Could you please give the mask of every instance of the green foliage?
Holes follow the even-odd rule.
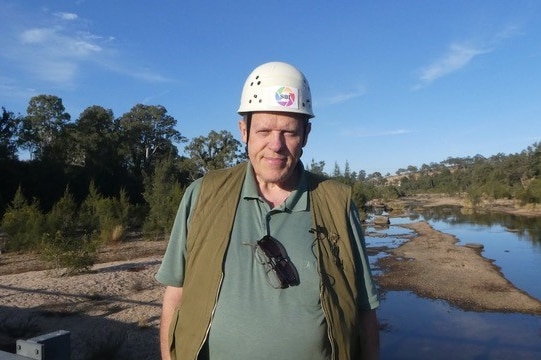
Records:
[[[59,230],[52,235],[48,233],[43,234],[41,241],[40,254],[46,261],[53,265],[55,269],[65,269],[65,275],[72,275],[89,270],[94,264],[97,258],[98,250],[98,241],[87,235],[79,236],[71,236],[64,234]]]
[[[26,148],[30,150],[37,159],[51,159],[60,160],[64,158],[65,154],[64,139],[65,141],[64,133],[65,127],[70,119],[70,115],[66,112],[61,98],[53,95],[38,95],[31,98],[27,110],[27,115],[23,121],[23,129],[21,137],[22,141]]]
[[[174,165],[169,161],[164,161],[157,166],[152,177],[147,179],[145,188],[144,197],[149,206],[149,212],[144,224],[144,230],[153,234],[155,238],[169,233],[171,228],[177,211],[178,205],[184,192],[183,188],[174,176]]]
[[[516,197],[522,202],[526,204],[529,203],[533,204],[537,204],[541,203],[541,179],[538,178],[531,181],[527,187],[518,191],[517,192]]]
[[[91,233],[99,230],[100,226],[100,220],[98,214],[98,205],[102,198],[103,198],[96,187],[94,181],[91,181],[89,187],[87,196],[81,205],[79,210],[80,218],[80,224],[83,229],[88,232]]]
[[[2,114],[0,118],[0,160],[9,159],[16,159],[17,146],[16,141],[20,126],[22,120],[20,116],[14,116],[13,112],[9,112],[3,107],[1,107],[2,111]]]
[[[196,164],[201,174],[203,174],[211,170],[225,168],[232,166],[246,159],[245,153],[242,150],[242,145],[239,141],[235,139],[231,133],[225,130],[219,132],[213,131],[209,132],[208,136],[200,136],[195,138],[187,145],[185,149]]]
[[[45,230],[41,236],[40,249],[40,255],[56,269],[64,268],[67,275],[73,274],[86,271],[94,264],[97,257],[98,243],[95,236],[88,235],[87,233],[79,231],[79,215],[76,202],[68,187],[66,188],[63,197],[56,202],[49,213],[45,214]]]
[[[325,162],[323,161],[316,162],[315,159],[312,159],[309,167],[309,171],[316,174],[327,176],[327,175],[324,171],[325,166]]]
[[[16,193],[14,198],[4,215],[2,221],[2,229],[7,235],[6,250],[10,251],[33,250],[39,246],[39,240],[44,229],[44,219],[37,202],[29,203],[23,195],[21,188],[19,188]]]
[[[30,99],[26,116],[16,116],[3,108],[0,124],[0,209],[2,230],[8,234],[6,246],[8,250],[37,250],[43,241],[48,240],[58,249],[74,250],[65,243],[82,245],[90,240],[79,243],[72,239],[81,238],[96,239],[103,243],[119,242],[128,228],[142,228],[158,237],[170,230],[183,189],[208,170],[230,166],[246,159],[242,146],[228,131],[211,131],[208,135],[194,138],[184,150],[184,156],[179,155],[176,144],[187,141],[177,129],[177,120],[167,114],[165,107],[138,104],[119,118],[114,118],[113,111],[99,106],[90,106],[72,123],[70,114],[66,113],[61,99],[53,95],[39,95]],[[392,199],[401,195],[423,192],[435,192],[453,195],[466,193],[474,204],[485,198],[516,198],[525,203],[536,204],[541,203],[541,143],[536,143],[520,153],[508,155],[498,154],[488,158],[479,155],[463,158],[449,158],[441,162],[407,167],[399,170],[396,177],[390,178],[378,172],[367,174],[364,170],[352,171],[346,161],[343,172],[335,162],[333,177],[353,187],[353,199],[360,209],[370,199]],[[324,175],[325,162],[312,160],[309,170]],[[34,159],[28,161],[19,161],[16,156],[19,150],[29,150]],[[22,194],[23,188],[28,199],[36,199],[29,203]]]
[[[483,197],[483,195],[480,189],[475,187],[472,187],[468,189],[467,193],[467,197],[468,199],[474,207],[479,205],[480,204]]]
[[[406,193],[434,192],[455,195],[461,193],[465,193],[474,206],[479,204],[482,199],[508,199],[515,198],[520,200],[524,203],[536,204],[541,202],[541,198],[537,196],[536,185],[540,178],[541,150],[541,143],[537,143],[521,153],[508,155],[498,154],[488,158],[478,155],[466,158],[450,158],[438,164],[422,165],[420,172],[404,174],[400,178],[400,189]]]
[[[99,238],[102,243],[116,243],[122,240],[126,230],[130,225],[130,218],[132,211],[132,206],[129,201],[126,191],[121,190],[118,198],[112,197],[106,198],[99,193],[93,182],[91,182],[89,188],[88,195],[81,205],[80,212],[80,225],[86,233],[97,233]]]
[[[130,210],[130,206],[126,200],[125,193],[121,192],[120,198],[100,198],[95,205],[96,213],[99,225],[99,238],[104,243],[116,243],[122,240],[124,233],[128,226],[128,218]]]
[[[52,233],[58,231],[64,234],[74,234],[78,225],[78,216],[77,205],[72,194],[70,192],[68,187],[66,187],[64,194],[53,206],[50,212],[45,215],[45,231]]]
[[[126,160],[128,165],[134,173],[140,175],[145,171],[151,172],[153,161],[176,154],[175,142],[184,142],[187,140],[175,129],[177,122],[175,118],[167,114],[166,108],[162,106],[156,106],[137,104],[129,112],[124,114],[118,121],[119,129],[123,135],[119,150]]]

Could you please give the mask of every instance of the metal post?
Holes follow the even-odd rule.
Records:
[[[70,334],[68,331],[61,330],[50,333],[25,340],[17,340],[16,345],[16,354],[21,355],[34,360],[70,360],[71,347],[70,338]]]

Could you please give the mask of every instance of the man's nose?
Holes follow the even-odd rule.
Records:
[[[270,137],[268,147],[274,151],[279,151],[284,146],[285,140],[284,135],[280,132],[273,132]]]

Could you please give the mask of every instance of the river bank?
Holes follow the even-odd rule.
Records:
[[[405,208],[451,206],[460,206],[466,212],[471,212],[475,211],[482,212],[498,212],[516,215],[518,216],[535,217],[541,216],[541,207],[534,204],[521,204],[518,200],[512,199],[480,199],[477,204],[473,204],[466,196],[450,196],[443,194],[416,194],[391,201],[386,205],[396,210],[394,212],[399,214]]]
[[[465,310],[477,311],[510,312],[530,314],[541,314],[541,302],[517,288],[505,278],[499,269],[490,260],[483,257],[480,249],[457,245],[458,240],[454,236],[434,230],[428,223],[421,221],[400,226],[413,230],[417,235],[397,248],[387,250],[388,256],[379,259],[376,264],[383,272],[377,276],[377,281],[383,291],[400,290],[411,291],[422,297],[434,299],[441,299]]]
[[[541,302],[517,288],[505,278],[498,267],[490,260],[482,257],[482,249],[456,245],[458,241],[454,236],[436,231],[427,222],[413,222],[402,226],[414,231],[417,235],[399,247],[387,251],[389,256],[380,259],[377,264],[384,272],[378,277],[378,281],[383,290],[408,290],[424,297],[444,300],[465,310],[541,314]],[[400,216],[405,211],[418,208],[426,208],[442,206],[460,206],[463,213],[480,212],[497,212],[530,217],[541,216],[541,208],[530,205],[522,205],[515,200],[481,200],[475,207],[466,197],[451,197],[440,194],[420,194],[399,199],[388,204],[388,208],[393,208],[391,216]]]

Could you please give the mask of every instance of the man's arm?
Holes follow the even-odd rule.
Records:
[[[379,359],[379,327],[376,314],[376,310],[367,310],[360,312],[361,348],[361,359],[366,360],[374,360]]]
[[[172,320],[176,310],[180,304],[182,299],[183,288],[179,287],[167,286],[165,289],[163,299],[162,311],[160,323],[160,348],[161,352],[162,360],[170,360],[169,335],[169,331]]]

